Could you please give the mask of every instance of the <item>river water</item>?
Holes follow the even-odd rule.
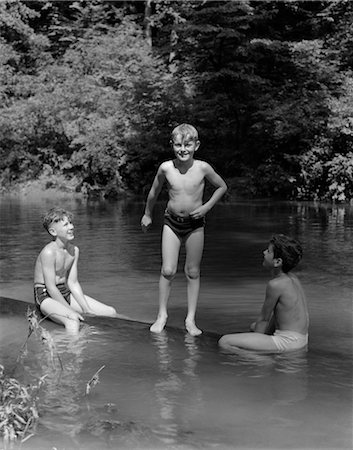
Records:
[[[57,357],[52,360],[38,338],[32,337],[20,364],[15,360],[27,336],[27,323],[21,308],[16,307],[10,315],[11,302],[7,301],[0,318],[1,330],[0,357],[8,372],[27,382],[46,374],[47,378],[41,392],[38,434],[24,443],[22,448],[45,449],[165,448],[176,449],[286,448],[315,449],[352,448],[352,298],[353,276],[353,206],[329,205],[298,202],[246,201],[217,204],[207,218],[205,248],[202,266],[201,290],[197,314],[197,325],[206,332],[201,337],[192,338],[184,332],[183,325],[186,312],[186,282],[182,271],[184,255],[182,250],[178,275],[174,281],[169,306],[168,328],[160,335],[151,335],[148,326],[156,317],[160,263],[160,240],[164,203],[156,204],[154,225],[147,234],[141,233],[139,225],[144,206],[142,201],[123,200],[115,202],[38,198],[1,198],[0,203],[1,249],[0,272],[0,296],[32,303],[32,278],[35,258],[49,238],[41,223],[41,214],[56,203],[74,212],[75,242],[80,248],[79,277],[85,293],[115,307],[132,321],[88,318],[76,340],[69,339],[61,327],[45,322],[44,327],[50,331],[56,346]],[[262,252],[274,232],[289,234],[302,241],[305,256],[296,271],[307,293],[310,318],[309,351],[286,355],[258,355],[249,351],[229,356],[219,351],[216,338],[225,333],[247,330],[261,308],[269,275],[262,266]],[[100,383],[88,395],[84,394],[86,383],[101,366]]]

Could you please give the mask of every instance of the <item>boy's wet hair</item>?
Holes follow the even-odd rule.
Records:
[[[178,136],[182,136],[183,140],[190,139],[196,141],[198,140],[198,132],[195,127],[189,124],[183,123],[174,128],[171,134],[171,142],[173,142],[177,135]]]
[[[290,237],[283,234],[275,234],[270,238],[270,243],[273,246],[274,258],[282,258],[282,270],[286,273],[293,269],[298,264],[302,257],[303,253],[302,247],[300,243],[296,240]]]
[[[42,218],[43,227],[49,232],[49,227],[50,229],[51,224],[56,223],[60,221],[66,216],[71,223],[73,219],[73,214],[70,212],[62,208],[58,207],[54,207],[49,210]]]

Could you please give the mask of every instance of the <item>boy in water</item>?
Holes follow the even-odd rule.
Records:
[[[172,131],[171,138],[171,143],[175,158],[162,163],[159,167],[148,195],[144,214],[141,221],[142,230],[145,232],[151,226],[153,209],[164,182],[168,184],[169,198],[165,212],[162,236],[162,265],[159,286],[159,310],[157,320],[150,328],[151,332],[159,333],[164,329],[167,319],[167,304],[171,288],[171,283],[176,273],[181,243],[185,241],[186,259],[184,270],[187,280],[188,313],[185,322],[186,330],[195,337],[203,332],[195,325],[195,316],[200,286],[200,266],[204,244],[204,236],[205,216],[228,189],[225,182],[209,164],[203,161],[194,159],[194,155],[200,145],[197,130],[190,124],[181,124]],[[203,203],[203,197],[205,178],[216,188],[208,202]]]
[[[272,237],[267,248],[263,253],[264,257],[263,266],[271,270],[272,278],[267,285],[265,299],[261,313],[256,322],[249,327],[254,332],[224,335],[218,343],[223,348],[229,350],[239,348],[252,350],[276,352],[287,352],[305,347],[308,342],[308,332],[309,320],[306,299],[300,282],[296,276],[290,272],[298,263],[302,256],[302,248],[299,242],[285,235],[277,234]],[[274,335],[265,334],[271,320],[272,312],[274,316],[275,328]]]
[[[74,332],[79,331],[80,321],[83,320],[82,313],[105,316],[118,317],[115,309],[83,294],[77,275],[77,270],[79,254],[79,249],[72,242],[74,238],[74,226],[72,222],[73,217],[71,213],[55,206],[43,218],[43,226],[52,237],[52,241],[43,248],[36,260],[34,275],[34,297],[35,303],[44,316],[48,316],[54,322],[64,325],[67,331]]]

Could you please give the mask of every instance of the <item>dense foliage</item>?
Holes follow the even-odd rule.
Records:
[[[115,196],[122,192],[140,193],[147,189],[159,163],[171,157],[169,135],[172,127],[181,122],[192,122],[200,132],[201,147],[199,157],[208,160],[228,181],[234,191],[253,195],[344,201],[353,199],[353,5],[348,1],[185,1],[154,0],[138,1],[29,1],[5,0],[0,3],[0,183],[3,189],[34,180],[44,187],[60,186],[89,194]]]

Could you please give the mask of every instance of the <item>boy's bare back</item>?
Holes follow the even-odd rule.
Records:
[[[308,341],[308,330],[309,324],[308,313],[305,295],[300,282],[296,276],[290,272],[300,261],[303,253],[301,244],[296,240],[283,234],[274,234],[270,240],[268,246],[263,252],[263,266],[271,271],[272,279],[267,283],[265,298],[260,314],[255,322],[250,325],[251,332],[245,333],[237,333],[225,335],[219,340],[219,344],[223,349],[234,350],[241,348],[251,350],[276,352],[287,352],[306,348]],[[273,318],[276,326],[272,332]]]
[[[299,280],[292,272],[287,274],[282,274],[281,277],[270,280],[268,288],[276,290],[279,294],[277,303],[274,312],[278,330],[286,330],[295,331],[302,334],[306,334],[308,331],[309,322],[306,298],[303,289]]]

